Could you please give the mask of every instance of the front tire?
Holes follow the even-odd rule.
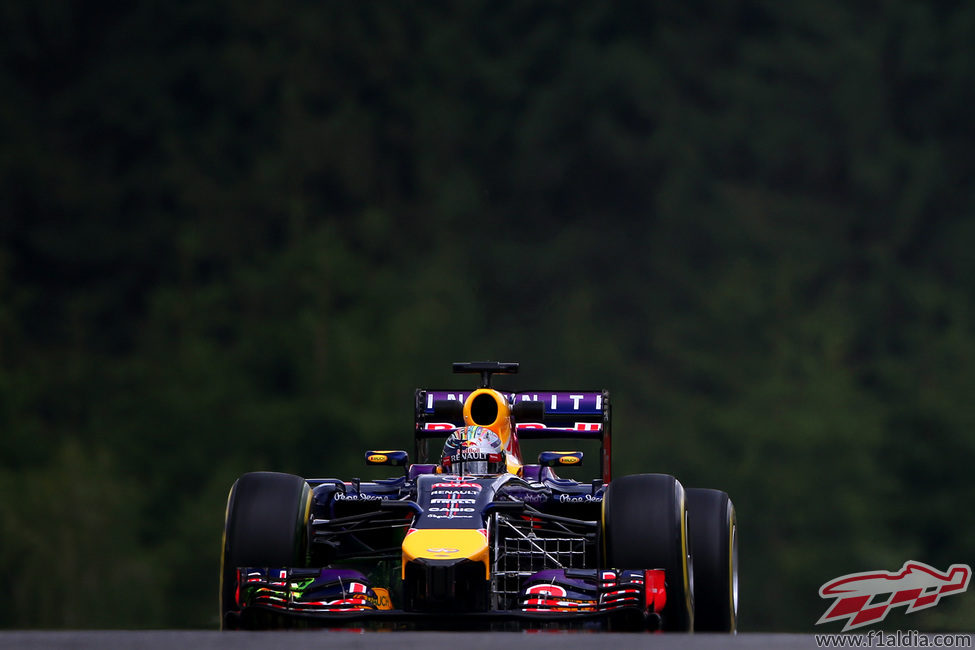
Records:
[[[666,604],[662,613],[662,626],[665,631],[692,631],[694,622],[693,569],[688,551],[686,493],[680,482],[672,476],[661,474],[642,474],[621,477],[612,481],[607,489],[603,503],[604,533],[606,566],[619,569],[664,569],[667,594]]]
[[[229,613],[237,610],[236,593],[236,569],[241,566],[260,567],[305,567],[307,550],[307,528],[311,497],[310,487],[303,478],[289,474],[270,472],[254,472],[242,475],[232,487],[228,499],[222,549],[220,599],[221,629],[226,627]]]
[[[691,550],[694,561],[694,589],[696,601],[695,630],[710,632],[735,632],[737,628],[738,597],[738,566],[736,513],[732,502],[726,493],[718,490],[689,487],[686,491],[689,515]]]

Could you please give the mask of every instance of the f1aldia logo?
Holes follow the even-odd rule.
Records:
[[[945,573],[921,562],[907,561],[899,572],[873,571],[844,575],[822,585],[818,594],[825,599],[836,598],[832,605],[817,622],[817,624],[847,619],[843,632],[882,621],[893,607],[907,606],[906,614],[936,606],[943,596],[959,594],[967,590],[971,575],[971,567],[963,564],[952,564]]]

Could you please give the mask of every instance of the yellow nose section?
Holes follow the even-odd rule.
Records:
[[[490,579],[488,541],[486,532],[475,529],[418,529],[408,533],[402,545],[403,575],[405,579],[405,568],[408,563],[419,559],[432,560],[448,560],[467,559],[483,563],[485,567],[485,579]]]

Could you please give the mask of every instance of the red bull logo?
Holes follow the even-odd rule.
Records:
[[[971,575],[971,568],[966,564],[952,564],[945,573],[921,562],[909,561],[898,572],[874,571],[844,575],[824,584],[818,592],[823,599],[836,598],[834,602],[816,624],[847,619],[843,632],[882,621],[893,607],[906,606],[906,613],[911,613],[937,605],[943,596],[959,594],[967,590]]]

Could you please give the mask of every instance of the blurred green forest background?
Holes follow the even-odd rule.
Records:
[[[614,396],[615,474],[655,471],[675,474],[687,485],[722,487],[736,502],[741,529],[741,629],[811,631],[828,604],[817,596],[819,585],[846,572],[899,568],[906,561],[975,564],[975,399],[975,156],[975,3],[896,0],[878,3],[699,0],[682,2],[141,2],[8,2],[0,6],[0,590],[0,627],[216,627],[220,535],[228,488],[241,472],[266,468],[309,476],[358,476],[366,446],[410,448],[415,387],[467,387],[472,378],[449,374],[452,360],[520,360],[522,375],[498,380],[506,388],[608,388]],[[892,613],[886,623],[899,629],[972,629],[975,599],[966,593],[920,614]]]

